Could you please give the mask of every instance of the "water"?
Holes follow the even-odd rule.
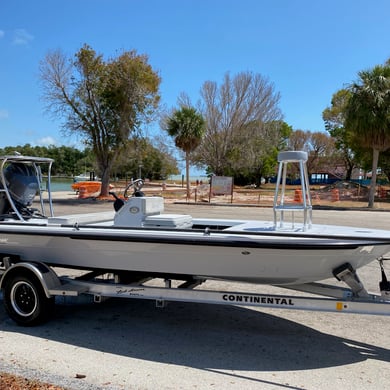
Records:
[[[74,182],[72,178],[51,178],[51,191],[53,192],[66,191],[73,191],[71,186]],[[47,184],[46,180],[43,180],[44,188],[47,188]]]
[[[208,183],[209,179],[209,177],[205,175],[190,175],[189,179],[191,183],[192,182],[201,181],[204,183]],[[169,177],[168,175],[168,180],[173,181],[177,182],[175,183],[179,183],[183,180],[184,181],[186,180],[186,176],[184,175],[170,175]]]

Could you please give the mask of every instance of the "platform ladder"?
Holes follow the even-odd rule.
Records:
[[[303,212],[303,230],[305,231],[311,227],[312,219],[312,206],[307,168],[306,164],[308,157],[307,151],[287,151],[278,153],[278,172],[273,206],[274,216],[274,229],[285,228],[285,211],[292,211],[292,228],[294,228],[294,212],[299,211]],[[286,199],[286,183],[288,167],[292,164],[298,165],[299,169],[300,185],[300,189],[296,189],[295,192],[294,203],[285,203]],[[281,216],[278,222],[278,214]]]

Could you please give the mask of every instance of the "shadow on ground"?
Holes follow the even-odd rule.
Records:
[[[376,346],[361,343],[323,333],[304,325],[272,315],[245,308],[203,304],[173,302],[163,309],[156,309],[153,301],[113,299],[100,304],[58,304],[53,319],[47,324],[32,328],[25,328],[15,325],[6,315],[2,306],[0,310],[0,329],[10,332],[16,332],[94,350],[138,359],[210,370],[282,371],[295,370],[305,370],[346,365],[370,359],[390,362],[390,351]]]

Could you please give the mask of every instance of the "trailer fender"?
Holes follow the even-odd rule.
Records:
[[[0,288],[3,289],[5,282],[8,278],[13,276],[22,274],[27,275],[31,273],[37,277],[41,284],[43,288],[45,294],[47,298],[51,298],[50,290],[61,286],[61,282],[56,274],[50,267],[43,263],[35,262],[20,262],[13,265],[6,270],[2,276],[0,282]]]

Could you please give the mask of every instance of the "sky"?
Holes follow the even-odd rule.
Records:
[[[358,72],[383,63],[390,58],[390,0],[171,0],[0,0],[0,147],[22,145],[55,145],[77,146],[78,139],[66,137],[61,133],[62,121],[46,113],[39,81],[39,65],[49,51],[60,49],[71,57],[86,43],[106,59],[114,57],[124,51],[135,49],[140,54],[146,54],[153,69],[158,72],[162,79],[160,91],[163,104],[169,108],[177,106],[177,98],[184,91],[194,103],[199,99],[199,91],[205,81],[214,81],[221,85],[225,73],[235,74],[248,71],[261,74],[274,84],[275,91],[280,93],[280,107],[285,121],[296,130],[325,131],[321,112],[329,106],[333,93],[357,80]],[[151,131],[159,132],[158,124],[154,124]]]

